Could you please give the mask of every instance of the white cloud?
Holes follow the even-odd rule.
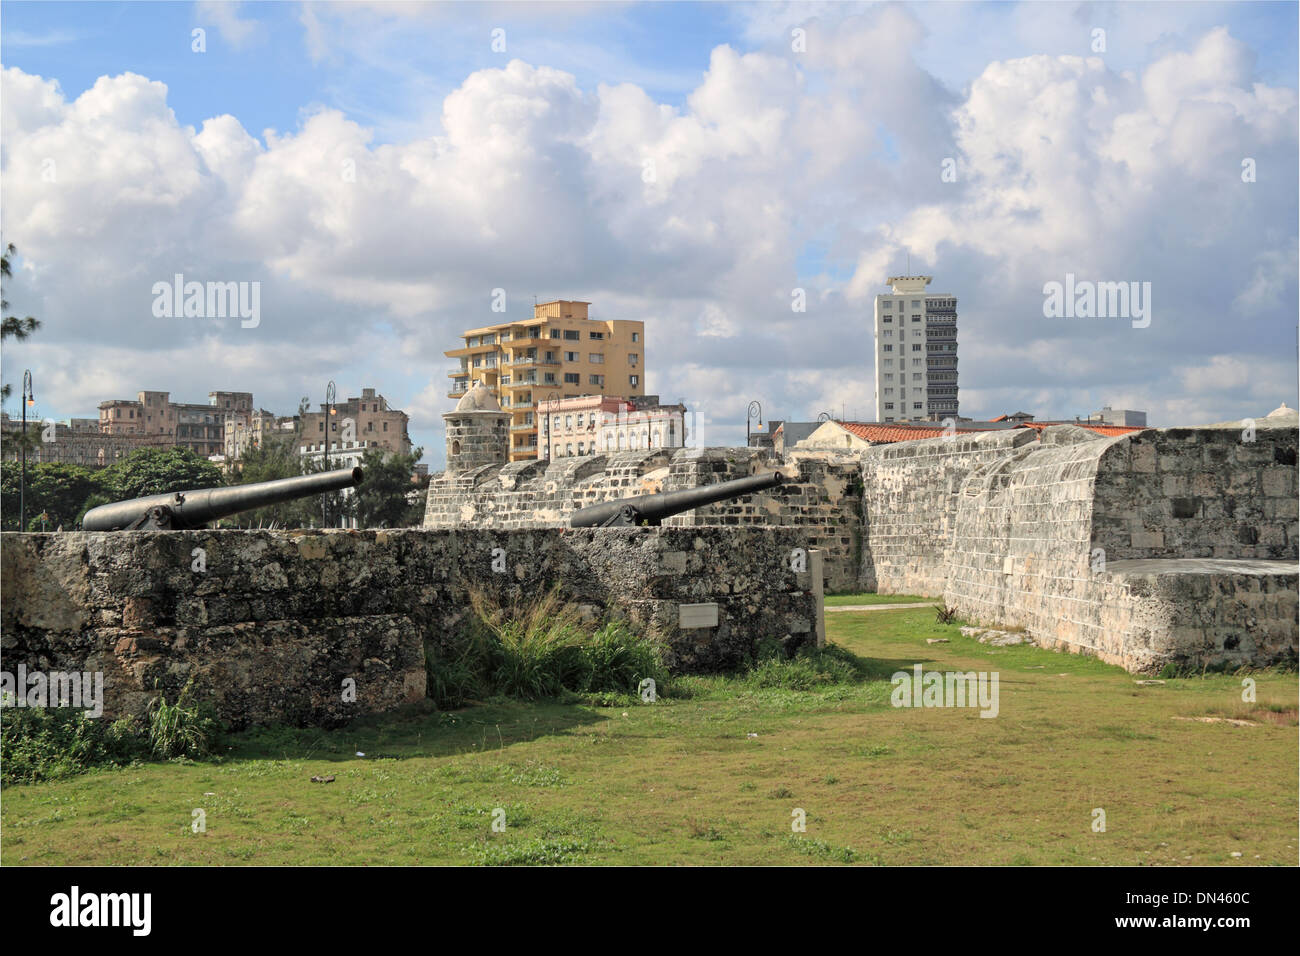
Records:
[[[1034,55],[991,62],[959,97],[920,68],[914,54],[927,35],[907,9],[886,6],[838,18],[830,6],[808,23],[809,54],[802,58],[775,42],[759,53],[716,47],[701,80],[679,108],[660,103],[632,83],[583,88],[570,73],[517,60],[471,74],[441,102],[441,124],[396,142],[378,143],[370,129],[338,109],[312,109],[295,130],[254,138],[234,115],[212,116],[197,131],[176,122],[164,84],[130,73],[104,78],[70,101],[55,83],[10,67],[3,72],[5,226],[31,262],[30,291],[48,305],[41,335],[21,347],[75,369],[75,354],[109,357],[115,372],[56,379],[83,412],[104,398],[183,380],[290,396],[283,410],[340,369],[401,381],[417,440],[430,445],[447,407],[444,351],[462,329],[500,320],[489,308],[493,288],[506,289],[511,316],[525,314],[533,296],[592,299],[596,315],[646,320],[649,389],[703,404],[727,441],[755,397],[770,417],[811,418],[830,405],[871,414],[869,301],[907,257],[960,299],[963,411],[991,415],[1021,407],[1047,415],[1124,399],[1154,412],[1225,418],[1295,398],[1283,364],[1244,384],[1231,364],[1273,354],[1295,326],[1296,94],[1254,80],[1249,49],[1220,29],[1128,76],[1089,56]],[[148,314],[150,284],[180,271],[201,279],[263,281],[263,325],[246,338],[201,322],[161,324]],[[1070,271],[1088,279],[1153,281],[1157,309],[1151,328],[1043,320],[1041,285]],[[1231,309],[1253,316],[1228,364],[1211,364]],[[811,242],[827,248],[820,277],[800,276],[798,260]],[[1259,182],[1240,182],[1241,156],[1258,159]],[[808,313],[790,313],[792,287],[808,288]],[[957,159],[958,182],[940,180],[944,158]],[[57,181],[42,178],[44,159],[56,160]]]

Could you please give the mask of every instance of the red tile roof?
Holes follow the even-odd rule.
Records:
[[[841,427],[863,440],[875,443],[884,443],[942,437],[945,433],[944,427],[939,424],[932,426],[917,426],[886,424],[837,422]],[[959,423],[954,430],[958,433],[971,433],[985,431],[985,429],[963,428]]]
[[[1024,422],[1021,427],[1028,427],[1040,432],[1046,427],[1060,425],[1074,425],[1095,432],[1104,436],[1113,437],[1128,434],[1133,432],[1145,430],[1144,426],[1130,426],[1108,425],[1069,421],[1053,421],[1039,422]]]
[[[840,426],[862,440],[873,443],[889,443],[942,437],[946,433],[942,424],[924,425],[836,422]],[[1030,428],[1041,434],[1044,428],[1056,425],[1076,425],[1105,436],[1112,437],[1145,430],[1141,427],[1093,424],[1078,422],[1050,422],[1024,422],[1013,427]],[[959,434],[977,434],[999,429],[964,426],[958,422],[954,431]]]

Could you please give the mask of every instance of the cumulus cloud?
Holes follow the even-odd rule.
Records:
[[[645,319],[648,390],[702,405],[724,441],[736,441],[748,400],[761,399],[768,417],[811,418],[824,409],[871,412],[870,299],[907,259],[960,299],[963,412],[990,416],[1019,407],[1048,416],[1124,399],[1161,414],[1223,418],[1295,398],[1294,366],[1265,364],[1244,384],[1206,355],[1248,363],[1288,342],[1295,312],[1296,92],[1257,81],[1250,49],[1219,28],[1135,71],[1115,71],[1099,56],[1034,55],[991,62],[959,93],[917,65],[926,32],[906,9],[889,5],[840,16],[832,5],[804,24],[806,53],[774,43],[748,53],[723,44],[681,106],[666,105],[631,83],[582,87],[570,73],[518,59],[470,74],[441,104],[440,119],[406,140],[386,142],[341,109],[312,107],[294,130],[251,132],[233,115],[208,117],[197,130],[176,121],[165,84],[130,72],[106,77],[71,99],[54,81],[9,68],[2,73],[5,230],[19,241],[47,325],[31,344],[55,363],[89,352],[112,359],[114,374],[67,375],[62,384],[87,413],[97,401],[173,377],[254,390],[260,403],[290,411],[320,377],[393,375],[432,460],[447,400],[444,351],[462,329],[494,322],[492,290],[506,289],[509,315],[526,315],[534,296],[590,299],[598,317]],[[179,272],[198,280],[262,281],[264,322],[256,331],[152,317],[149,288]],[[1041,286],[1070,272],[1087,279],[1152,281],[1155,307],[1152,325],[1044,319]],[[1220,344],[1229,312],[1254,319],[1230,350]],[[794,287],[807,287],[808,312],[790,311]],[[1258,181],[1242,182],[1241,159],[1256,159]],[[304,7],[307,41],[328,52]],[[813,245],[825,253],[813,272],[800,260]],[[940,177],[945,159],[955,162],[956,182]]]

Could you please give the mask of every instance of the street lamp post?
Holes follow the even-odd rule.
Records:
[[[333,417],[337,413],[334,405],[336,394],[336,387],[334,381],[330,380],[327,385],[326,392],[326,400],[324,460],[324,471],[329,472],[329,457],[330,439]],[[322,497],[323,519],[323,527],[330,527],[329,507],[330,501],[330,492]]]
[[[31,370],[24,370],[22,389],[22,433],[21,452],[22,460],[20,480],[20,531],[26,531],[25,512],[25,492],[27,445],[26,441],[27,425],[27,407],[34,405],[34,397]]]
[[[549,461],[551,457],[549,435],[549,425],[551,418],[551,412],[548,410],[544,415],[544,436],[545,445],[543,459]],[[549,407],[554,399],[557,404],[560,397],[558,392],[552,391],[547,393],[544,399],[544,403]]]
[[[760,427],[762,426],[761,409],[761,404],[757,401],[751,401],[748,406],[746,424],[747,448],[750,443],[750,422],[756,417]]]

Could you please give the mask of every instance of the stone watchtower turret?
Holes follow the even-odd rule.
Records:
[[[486,465],[507,463],[509,448],[509,414],[503,411],[491,391],[481,382],[477,382],[460,400],[455,410],[444,414],[447,458],[447,474],[463,472]]]

